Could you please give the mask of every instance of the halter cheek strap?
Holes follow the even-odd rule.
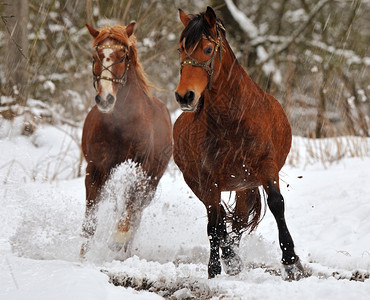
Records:
[[[194,52],[198,45],[200,41],[194,46],[192,52],[190,53],[189,54],[186,50],[185,44],[185,40],[184,38],[183,45],[184,51],[186,55],[186,56],[185,60],[181,62],[180,67],[180,75],[182,72],[183,67],[187,65],[191,65],[196,67],[200,67],[204,69],[207,73],[209,77],[208,86],[208,90],[211,90],[214,72],[214,62],[218,51],[220,56],[220,62],[222,59],[222,44],[221,33],[220,35],[218,24],[217,25],[217,40],[215,40],[210,36],[206,37],[204,34],[202,37],[203,39],[207,39],[210,41],[215,43],[215,48],[214,52],[212,56],[208,61],[202,62],[192,57],[191,54]]]
[[[99,45],[97,46],[96,47],[96,51],[103,49],[113,49],[124,50],[125,54],[125,56],[120,60],[116,62],[115,62],[107,67],[105,67],[98,56],[98,58],[101,64],[103,69],[99,75],[96,75],[94,71],[95,64],[95,60],[94,60],[92,65],[93,81],[94,88],[97,89],[96,84],[97,80],[104,80],[111,81],[114,83],[120,84],[125,87],[127,80],[127,71],[129,67],[129,61],[128,50],[126,46],[122,45]],[[121,78],[117,78],[117,77],[109,68],[115,65],[116,64],[121,63],[126,60],[125,69],[124,73]],[[111,78],[106,76],[102,76],[101,73],[105,70],[106,70],[110,72],[114,77],[115,78]]]

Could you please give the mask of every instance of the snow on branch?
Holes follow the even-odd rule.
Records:
[[[362,58],[356,54],[355,53],[355,52],[351,50],[339,49],[334,48],[336,47],[331,46],[319,41],[309,41],[305,43],[307,43],[312,47],[314,47],[326,52],[332,55],[343,57],[346,61],[348,65],[353,65],[351,64],[370,66],[370,57],[364,57]]]
[[[246,32],[251,39],[253,39],[257,37],[259,33],[258,29],[250,19],[240,10],[236,7],[232,0],[225,0],[225,2],[231,14],[236,21],[244,32]]]
[[[273,35],[261,35],[252,40],[251,40],[249,44],[253,47],[256,47],[267,44],[267,43],[274,44],[279,44],[288,42],[290,40],[289,37]]]
[[[264,64],[264,63],[272,58],[276,55],[281,53],[289,48],[289,46],[295,42],[295,41],[311,23],[312,22],[314,18],[323,7],[331,1],[332,0],[320,0],[312,10],[308,16],[307,20],[299,27],[293,33],[289,39],[279,47],[278,47],[265,58],[265,60],[261,61],[260,60],[260,64]]]
[[[230,12],[243,31],[246,32],[251,39],[251,44],[260,46],[266,42],[280,43],[280,47],[275,47],[273,51],[264,56],[264,58],[259,60],[258,64],[263,65],[267,62],[271,60],[275,55],[279,54],[289,48],[303,32],[311,23],[319,11],[327,4],[332,0],[320,0],[313,8],[310,12],[305,21],[294,31],[290,37],[275,37],[271,36],[263,37],[258,36],[259,34],[259,30],[247,16],[243,12],[239,10],[231,0],[225,0],[225,1]]]

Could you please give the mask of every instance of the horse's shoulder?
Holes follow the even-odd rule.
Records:
[[[153,106],[154,111],[161,114],[168,114],[168,118],[169,116],[169,112],[167,107],[164,102],[162,102],[159,98],[155,97],[152,97],[151,100],[151,102]]]
[[[165,107],[165,105],[159,98],[152,96],[154,97],[151,97],[152,102],[155,106],[156,105],[161,108]]]
[[[176,120],[174,124],[174,133],[177,133],[184,132],[185,127],[189,128],[191,123],[193,123],[190,121],[194,118],[193,117],[191,113],[183,112]]]
[[[91,122],[92,122],[97,119],[97,114],[99,113],[98,109],[96,105],[94,105],[87,114],[85,119],[84,124]]]

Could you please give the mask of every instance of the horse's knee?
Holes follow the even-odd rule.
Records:
[[[268,203],[269,208],[273,214],[274,215],[280,215],[284,213],[284,199],[280,192],[278,191],[271,191],[268,195],[267,203]]]

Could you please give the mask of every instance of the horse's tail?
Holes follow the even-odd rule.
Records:
[[[261,195],[258,188],[252,189],[240,192],[236,192],[235,202],[235,206],[225,205],[227,213],[227,219],[228,223],[232,225],[232,229],[236,234],[240,235],[244,232],[248,231],[250,233],[257,228],[258,225],[263,218],[265,214],[265,209],[262,214],[262,200]]]

